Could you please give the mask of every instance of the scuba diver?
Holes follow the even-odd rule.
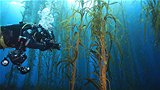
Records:
[[[26,48],[37,49],[41,50],[42,51],[55,49],[60,50],[60,44],[58,43],[56,43],[55,38],[53,32],[54,31],[44,29],[41,25],[32,24],[28,24],[23,22],[19,22],[21,23],[7,26],[1,26],[0,29],[0,49],[9,48],[15,48],[15,50],[8,53],[8,54],[1,62],[1,63],[3,66],[7,66],[9,63],[8,57],[9,58],[11,62],[15,65],[16,65],[17,69],[19,70],[21,74],[25,74],[29,72],[31,68],[22,66],[20,65],[27,59],[27,55],[24,53],[26,50]]]

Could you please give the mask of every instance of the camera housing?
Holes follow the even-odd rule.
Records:
[[[19,50],[15,50],[11,52],[8,54],[8,56],[12,63],[16,65],[20,65],[27,59],[27,55],[21,51]]]

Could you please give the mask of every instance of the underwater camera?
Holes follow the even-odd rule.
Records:
[[[8,54],[8,56],[12,63],[16,65],[20,65],[27,59],[27,55],[21,51],[19,50],[15,50],[11,52]]]
[[[19,50],[15,50],[11,52],[6,56],[8,57],[6,57],[1,61],[1,65],[6,66],[9,64],[9,60],[6,58],[9,58],[12,63],[17,66],[17,68],[20,72],[21,74],[25,74],[29,72],[30,70],[30,68],[29,67],[25,67],[19,66],[27,59],[27,55],[24,53],[22,52],[24,51]]]

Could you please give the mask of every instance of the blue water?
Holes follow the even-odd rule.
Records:
[[[119,4],[113,5],[112,8],[113,12],[122,24],[123,28],[121,28],[122,32],[127,29],[128,36],[126,38],[128,38],[128,45],[125,44],[125,37],[123,39],[124,43],[121,42],[124,51],[123,54],[123,60],[120,60],[119,54],[114,58],[113,62],[111,61],[110,67],[111,75],[112,79],[110,79],[111,83],[111,89],[114,90],[160,90],[160,85],[159,87],[160,79],[160,47],[155,47],[154,40],[154,34],[153,29],[149,21],[147,25],[146,40],[143,38],[145,37],[144,30],[144,24],[145,20],[141,22],[140,14],[142,14],[142,17],[145,17],[142,11],[141,0],[123,0],[122,1],[123,10]],[[63,52],[65,48],[64,41],[62,40],[65,36],[63,30],[63,28],[56,24],[56,19],[53,25],[57,25],[55,32],[57,41],[62,43],[62,49],[59,51],[56,50],[52,53],[48,51],[43,52],[43,56],[39,58],[39,50],[35,50],[35,55],[36,57],[32,59],[32,56],[28,48],[26,52],[29,58],[23,63],[24,66],[29,64],[28,63],[30,59],[34,64],[31,70],[30,74],[23,75],[18,72],[13,65],[13,71],[10,77],[11,82],[8,84],[9,80],[8,75],[11,70],[12,66],[11,62],[7,67],[0,65],[0,90],[5,88],[10,89],[14,86],[16,90],[27,88],[33,90],[37,88],[37,83],[40,83],[41,89],[47,87],[47,89],[55,90],[59,89],[60,90],[68,90],[69,86],[69,81],[63,72],[56,68],[56,64],[63,56],[68,54]],[[86,90],[96,90],[96,88],[91,84],[84,86],[86,82],[86,78],[90,77],[98,79],[93,73],[94,68],[92,63],[87,64],[87,57],[86,59],[87,50],[80,46],[80,52],[77,63],[76,84],[76,88],[75,90],[79,89]],[[20,0],[0,0],[0,25],[8,25],[15,24],[19,23],[22,19],[21,13],[25,10],[19,3]],[[58,1],[65,1],[65,4],[67,8],[63,10],[67,13],[71,14],[71,10],[70,7],[73,3],[73,1],[66,3],[70,0],[55,0]],[[34,13],[34,9],[41,9],[36,7],[38,0],[33,0],[33,6],[29,6],[33,8],[32,15],[33,20],[35,20],[36,14],[38,18],[38,13]],[[6,56],[8,52],[13,49],[5,49],[0,51],[0,61]],[[38,82],[38,60],[42,60],[41,66],[40,77],[40,82]],[[90,35],[91,35],[90,31],[87,31],[88,37],[82,38],[86,40],[90,40]],[[124,23],[122,15],[122,9],[124,12],[125,25]],[[47,72],[52,70],[53,68],[53,73]],[[130,53],[130,57],[127,51],[128,49]],[[13,1],[18,3],[14,5]],[[89,58],[91,62],[94,61],[90,58]],[[115,1],[121,2],[121,0],[117,0]],[[115,53],[119,51],[115,49]],[[49,70],[48,68],[46,64],[48,64]],[[88,70],[87,67],[91,67]],[[70,10],[66,12],[65,10]],[[111,52],[114,53],[114,51]],[[39,0],[42,1],[44,0]],[[58,5],[60,4],[55,4]]]

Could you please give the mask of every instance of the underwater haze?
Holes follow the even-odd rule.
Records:
[[[0,65],[0,90],[160,90],[160,0],[0,0],[0,26],[16,24],[22,21],[24,22],[31,23],[41,24],[45,29],[53,31],[57,42],[60,42],[62,46],[60,50],[44,51],[36,50],[27,48],[26,53],[28,57],[22,66],[29,66],[32,70],[26,74],[22,74],[17,70],[15,65],[10,62],[8,66],[4,66]],[[15,50],[12,48],[0,49],[0,62],[10,51]]]

